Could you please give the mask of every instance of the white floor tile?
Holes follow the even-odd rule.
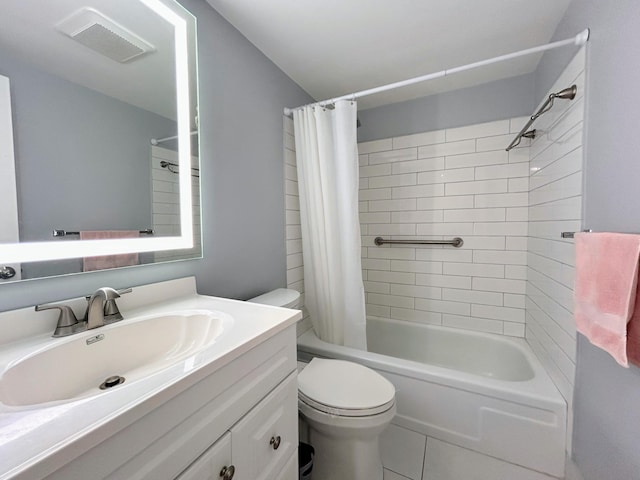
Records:
[[[410,480],[405,477],[387,469],[384,469],[384,475],[383,480]]]
[[[392,424],[381,434],[380,441],[380,448],[384,467],[404,476],[399,478],[408,478],[412,480],[421,480],[426,440],[425,436],[401,427]]]

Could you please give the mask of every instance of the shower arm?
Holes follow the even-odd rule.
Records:
[[[539,117],[551,109],[556,98],[571,100],[575,98],[577,91],[577,87],[575,84],[570,87],[564,89],[558,92],[550,94],[547,99],[537,112],[532,115],[529,120],[506,149],[507,152],[521,143],[522,138],[535,138],[536,130],[529,130],[534,121]]]

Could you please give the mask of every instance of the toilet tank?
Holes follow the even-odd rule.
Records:
[[[256,303],[294,309],[299,308],[300,294],[298,291],[291,289],[279,288],[248,300],[248,302]]]

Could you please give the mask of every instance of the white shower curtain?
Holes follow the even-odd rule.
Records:
[[[305,293],[305,301],[314,330],[321,340],[366,350],[366,319],[361,264],[361,244],[358,202],[359,176],[356,132],[357,106],[355,101],[341,101],[336,103],[334,109],[308,106],[293,112],[301,215]]]

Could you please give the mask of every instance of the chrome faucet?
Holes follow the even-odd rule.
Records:
[[[131,288],[117,291],[109,287],[102,287],[95,291],[91,296],[87,296],[88,304],[85,315],[81,321],[77,319],[72,309],[68,306],[60,304],[36,305],[35,310],[39,311],[51,309],[56,309],[60,310],[57,327],[53,335],[55,337],[62,337],[100,327],[123,319],[115,300],[123,294],[132,292]]]
[[[92,329],[104,326],[105,322],[105,308],[109,302],[111,302],[120,297],[120,295],[115,289],[108,287],[103,287],[96,290],[89,299],[86,317],[87,325],[87,329]],[[122,318],[120,314],[120,319]]]

